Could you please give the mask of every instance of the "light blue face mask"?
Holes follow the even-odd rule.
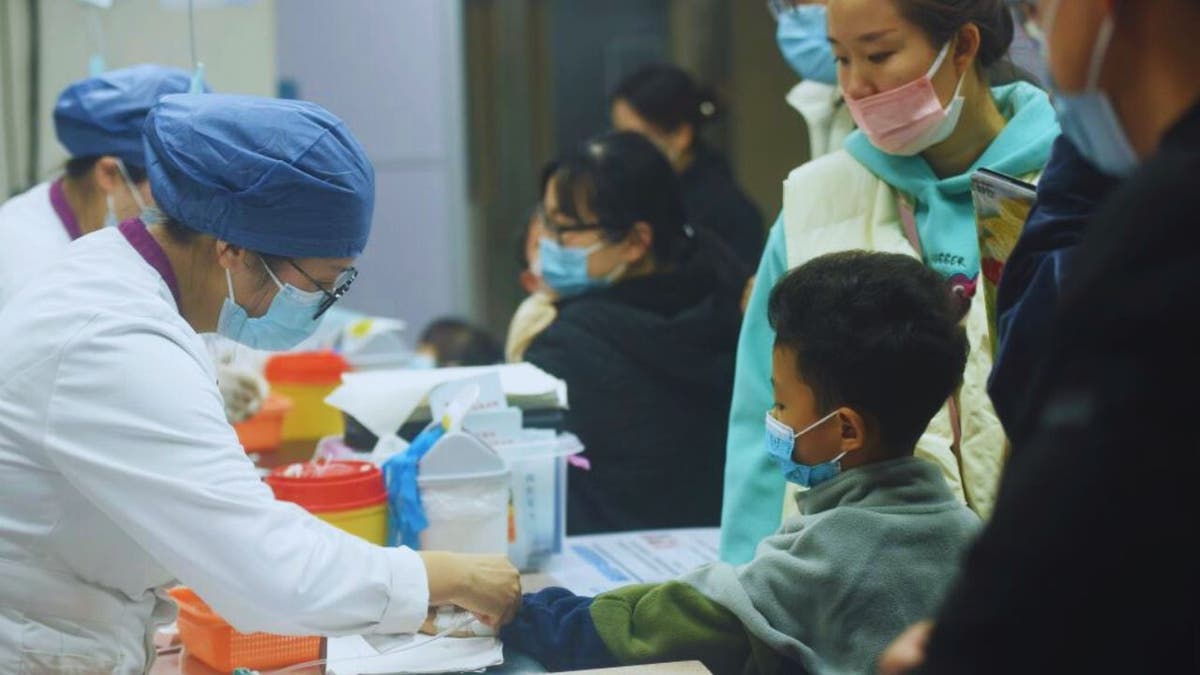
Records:
[[[566,297],[577,295],[592,289],[611,285],[624,271],[626,266],[623,262],[605,277],[591,278],[588,273],[588,262],[590,255],[606,247],[607,243],[602,241],[588,247],[580,248],[563,246],[552,238],[542,237],[539,242],[541,276],[548,286],[561,296]]]
[[[824,4],[805,4],[778,11],[776,37],[779,48],[786,61],[803,79],[833,85],[837,84],[836,64],[832,49],[827,39],[826,10]]]
[[[231,272],[226,268],[228,295],[219,313],[217,332],[221,335],[251,348],[267,351],[281,351],[294,347],[312,335],[320,324],[320,318],[314,318],[324,298],[322,291],[303,291],[289,284],[283,284],[263,261],[268,274],[279,289],[264,315],[257,318],[250,318],[245,310],[235,302]]]
[[[1126,176],[1137,168],[1139,160],[1117,115],[1108,95],[1099,88],[1100,75],[1115,28],[1113,16],[1109,13],[1101,26],[1092,53],[1086,86],[1081,93],[1067,93],[1060,91],[1050,77],[1047,84],[1052,93],[1053,102],[1063,132],[1085,158],[1102,171],[1114,176]],[[1061,2],[1056,2],[1046,10],[1045,34],[1050,35]],[[1047,57],[1048,43],[1044,38],[1041,42],[1043,57]]]
[[[802,487],[814,487],[831,479],[840,473],[840,460],[845,456],[845,452],[826,462],[813,465],[799,464],[792,459],[796,439],[836,416],[839,412],[835,410],[799,432],[793,432],[791,428],[777,419],[768,411],[766,415],[766,446],[768,454],[775,459],[786,480]]]

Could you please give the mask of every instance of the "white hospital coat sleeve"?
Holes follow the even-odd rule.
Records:
[[[262,482],[225,419],[221,399],[202,350],[148,324],[104,327],[105,319],[98,318],[65,346],[49,406],[45,442],[48,455],[69,483],[183,583],[191,587],[238,630],[296,634],[415,633],[427,614],[428,582],[421,558],[408,548],[381,548],[330,526],[292,504],[276,501],[269,487]]]

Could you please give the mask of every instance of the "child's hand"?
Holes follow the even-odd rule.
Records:
[[[926,620],[911,626],[891,643],[884,652],[879,660],[878,669],[879,675],[904,675],[923,664],[925,657],[925,648],[934,625],[932,621]]]

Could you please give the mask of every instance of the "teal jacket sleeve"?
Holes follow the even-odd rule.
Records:
[[[764,446],[764,416],[774,400],[770,380],[774,332],[768,324],[767,301],[772,288],[788,269],[782,212],[771,229],[742,325],[738,346],[735,379],[727,443],[724,490],[721,525],[721,560],[731,564],[743,564],[751,559],[759,542],[778,529],[782,516],[785,482],[782,475],[770,461]]]

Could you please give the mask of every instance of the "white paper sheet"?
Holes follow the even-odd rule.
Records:
[[[419,647],[396,653],[381,653],[360,636],[329,638],[327,649],[327,671],[333,675],[368,675],[410,673],[442,673],[480,670],[503,663],[502,645],[497,638],[441,638]],[[398,636],[384,642],[374,641],[384,649],[397,648],[416,642],[429,641],[431,636],[419,635],[415,636]]]
[[[423,404],[427,405],[427,395],[438,384],[476,376],[489,372],[499,372],[503,390],[509,404],[518,407],[540,404],[549,407],[567,407],[566,384],[530,364],[513,364],[496,366],[423,370],[384,370],[346,373],[343,377],[343,384],[326,399],[327,403],[351,415],[376,436],[380,437],[395,433],[401,426]]]
[[[540,574],[530,576],[529,581],[538,586],[552,585],[561,586],[581,595],[596,595],[625,585],[666,581],[719,559],[719,528],[697,528],[692,529],[664,530],[568,537],[565,542],[562,555],[554,557]]]

